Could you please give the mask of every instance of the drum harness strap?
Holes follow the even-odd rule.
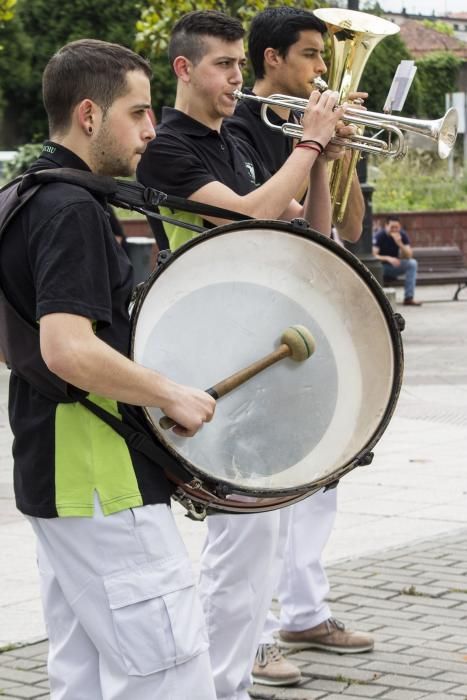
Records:
[[[56,403],[68,403],[78,401],[117,432],[130,447],[138,451],[185,483],[193,480],[193,475],[172,455],[141,429],[136,420],[134,426],[126,424],[87,398],[87,393],[66,383],[48,369],[40,353],[39,332],[15,308],[6,297],[0,282],[0,346],[11,371],[26,381],[42,395]],[[153,210],[161,203],[173,208],[204,215],[236,220],[250,219],[246,215],[172,196],[134,182],[125,181],[69,168],[56,168],[29,173],[15,179],[0,189],[0,241],[10,221],[34,195],[43,184],[55,182],[63,182],[83,187],[93,194],[104,198],[111,205],[136,211],[149,216],[180,225],[198,232],[205,232],[203,228],[163,216]]]

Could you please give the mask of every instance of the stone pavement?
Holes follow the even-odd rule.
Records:
[[[302,669],[304,681],[297,688],[281,689],[254,686],[252,697],[303,700],[310,698],[381,698],[397,700],[456,698],[467,700],[467,475],[467,302],[450,302],[453,286],[420,288],[417,297],[428,302],[421,309],[399,307],[407,322],[404,338],[406,368],[402,392],[394,417],[376,449],[373,465],[355,470],[341,480],[337,521],[325,553],[333,613],[352,627],[373,632],[377,644],[374,653],[354,656],[340,656],[316,652],[303,652],[292,655]],[[13,505],[11,477],[11,439],[6,416],[6,370],[0,370],[0,649],[0,698],[48,698],[45,664],[46,642],[39,601],[32,532]],[[206,526],[186,520],[180,508],[175,507],[176,516],[196,567]]]
[[[331,601],[334,613],[354,628],[371,632],[376,638],[375,652],[356,655],[338,655],[314,651],[303,651],[289,655],[301,668],[303,679],[299,686],[292,688],[271,688],[255,685],[251,693],[252,697],[280,700],[325,700],[375,698],[387,700],[417,700],[424,697],[433,700],[467,700],[467,528],[458,533],[434,538],[416,544],[383,551],[373,556],[361,557],[330,566],[327,571],[331,582]],[[48,698],[46,664],[47,645],[45,641],[17,648],[9,648],[0,655],[0,698]]]
[[[287,689],[271,689],[256,684],[251,694],[255,698],[299,700],[324,699],[328,700],[374,698],[389,700],[415,700],[419,698],[467,700],[467,533],[465,529],[457,534],[437,537],[414,545],[381,552],[377,555],[357,558],[328,568],[331,585],[330,599],[334,616],[345,620],[349,627],[373,633],[375,640],[375,650],[370,653],[351,655],[338,655],[308,650],[289,655],[301,668],[303,679],[299,687]]]

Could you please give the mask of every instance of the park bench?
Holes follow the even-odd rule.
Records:
[[[462,251],[456,246],[436,246],[432,247],[413,247],[413,257],[418,261],[417,285],[458,284],[452,300],[458,300],[459,294],[467,285],[467,268],[464,263]],[[404,282],[404,277],[397,279],[384,279],[384,286],[403,286]]]

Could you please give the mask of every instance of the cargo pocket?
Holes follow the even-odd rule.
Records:
[[[103,580],[113,620],[116,637],[129,675],[148,675],[181,664],[208,649],[208,642],[203,613],[194,582],[190,562],[185,558],[176,557],[146,564],[134,569],[106,576]]]

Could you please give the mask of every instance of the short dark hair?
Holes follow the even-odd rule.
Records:
[[[286,6],[268,8],[256,15],[251,24],[248,42],[248,53],[256,79],[261,79],[265,77],[264,62],[264,52],[268,47],[276,49],[281,56],[285,57],[290,47],[297,42],[301,31],[314,30],[324,35],[327,31],[326,24],[312,13],[303,9]]]
[[[185,56],[195,65],[200,62],[207,50],[203,38],[211,36],[222,39],[229,43],[244,38],[245,31],[240,21],[235,18],[224,13],[212,10],[207,11],[193,11],[183,15],[174,26],[168,48],[169,60],[172,66],[176,56]]]
[[[97,103],[105,113],[117,97],[124,95],[128,89],[127,80],[127,73],[131,71],[141,71],[151,78],[152,74],[150,66],[146,60],[129,49],[120,45],[92,39],[83,39],[67,43],[50,59],[44,71],[42,84],[44,105],[48,115],[50,133],[63,133],[69,129],[73,108],[86,97]]]
[[[396,215],[387,215],[386,218],[386,223],[388,223],[391,221],[399,222],[400,224],[400,217]]]

